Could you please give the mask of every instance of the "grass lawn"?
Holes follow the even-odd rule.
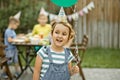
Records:
[[[120,68],[120,49],[110,49],[96,48],[90,48],[86,50],[82,64],[82,67],[97,68]],[[31,66],[34,66],[35,60],[36,59],[34,59],[31,64]],[[22,60],[23,66],[25,64],[24,60],[23,62]]]
[[[96,68],[120,68],[120,49],[109,49],[95,48],[89,48],[91,49],[87,49],[85,54],[84,57],[82,64],[83,67],[87,67],[91,68],[95,67]]]

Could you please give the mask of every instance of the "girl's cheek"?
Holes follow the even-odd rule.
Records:
[[[54,34],[51,36],[55,37],[58,35]]]
[[[67,35],[65,39],[67,43],[68,40],[69,42],[69,37]]]

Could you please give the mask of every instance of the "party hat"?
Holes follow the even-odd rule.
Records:
[[[90,7],[95,8],[94,2],[92,1],[89,5]]]
[[[83,8],[83,12],[87,14],[88,13],[88,9],[89,8],[85,7]]]
[[[67,22],[67,17],[63,8],[62,6],[61,8],[58,15],[58,20],[57,18],[58,21]]]
[[[43,14],[47,16],[48,16],[48,14],[43,7],[40,9],[40,13],[38,14]]]
[[[13,18],[19,21],[21,15],[21,11],[19,11],[15,16],[14,14]]]

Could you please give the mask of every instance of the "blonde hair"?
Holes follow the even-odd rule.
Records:
[[[73,38],[75,34],[75,33],[71,25],[69,24],[71,23],[65,22],[53,22],[51,23],[52,29],[51,33],[53,34],[53,32],[55,28],[55,27],[57,24],[61,24],[69,28],[69,39]]]

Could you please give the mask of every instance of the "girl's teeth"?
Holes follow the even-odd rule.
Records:
[[[62,42],[62,40],[57,39],[58,42]]]

